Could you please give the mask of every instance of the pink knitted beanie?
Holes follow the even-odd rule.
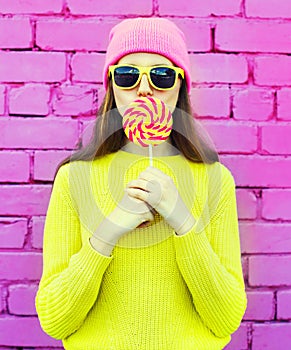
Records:
[[[116,63],[124,56],[130,53],[139,52],[156,53],[162,55],[171,60],[174,65],[184,69],[188,93],[190,93],[191,86],[190,63],[184,36],[183,32],[172,22],[169,19],[153,17],[154,18],[136,18],[124,20],[113,27],[109,36],[109,41],[103,74],[103,81],[105,90],[107,89],[108,73],[108,67]]]

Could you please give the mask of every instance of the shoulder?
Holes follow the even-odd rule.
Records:
[[[229,168],[221,163],[219,163],[218,167],[221,174],[221,177],[220,184],[218,184],[219,188],[219,203],[220,203],[219,207],[221,208],[225,208],[226,206],[230,206],[235,205],[236,201],[236,186],[234,177],[232,173]]]
[[[224,182],[227,185],[234,185],[235,187],[235,182],[234,177],[230,169],[225,165],[219,162],[216,162],[217,165],[216,165],[219,169],[220,173],[221,172],[223,184]]]
[[[91,160],[74,160],[62,165],[58,170],[55,176],[53,187],[62,191],[72,192],[73,189],[81,189],[86,187],[90,183],[92,176],[103,177],[110,163],[109,159],[112,157],[106,155],[105,156]]]
[[[235,192],[236,183],[233,175],[229,168],[228,168],[224,165],[220,163],[221,170],[222,176],[222,190],[223,188],[225,192]]]
[[[68,177],[70,163],[65,163],[67,164],[64,164],[58,169],[56,175],[55,173],[54,183],[54,187],[63,183],[66,182],[66,181]]]
[[[208,198],[209,201],[215,202],[219,199],[220,202],[226,202],[235,195],[235,190],[236,186],[233,174],[227,166],[219,162],[215,162],[210,164],[204,164],[205,171],[203,175],[204,175],[204,180],[207,184]]]
[[[74,176],[82,176],[85,174],[89,173],[92,169],[93,168],[102,168],[102,166],[108,162],[107,157],[108,156],[104,156],[93,160],[74,160],[67,163],[63,165],[59,168],[57,173],[55,177],[55,181],[67,181]]]
[[[235,185],[235,181],[232,173],[228,167],[220,162],[214,162],[216,163],[208,164],[207,166],[209,170],[209,173],[215,175],[217,179],[219,179],[223,185],[230,186]]]
[[[115,153],[110,153],[103,156],[98,157],[92,160],[87,160],[73,159],[69,161],[61,166],[59,168],[55,177],[56,178],[68,177],[71,171],[72,172],[81,171],[85,171],[93,167],[102,167],[102,166],[110,163],[112,159],[113,155],[117,154]]]
[[[235,181],[232,173],[225,165],[220,162],[214,162],[210,164],[204,163],[196,163],[188,160],[188,164],[192,170],[195,175],[202,178],[207,178],[209,182],[213,182],[211,183],[218,185],[219,183],[223,187],[235,186]]]
[[[70,184],[71,184],[84,176],[84,173],[89,173],[90,169],[90,162],[80,161],[72,161],[62,165],[58,170],[55,176],[53,184],[54,189],[59,189],[64,190],[64,191],[68,189]]]

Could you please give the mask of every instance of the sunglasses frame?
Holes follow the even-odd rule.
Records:
[[[150,82],[151,86],[158,90],[164,91],[165,90],[171,90],[175,88],[180,73],[183,80],[184,78],[184,70],[181,68],[174,66],[163,65],[153,66],[138,66],[126,64],[119,64],[117,65],[110,65],[108,71],[108,77],[113,77],[113,82],[114,86],[120,89],[125,90],[129,90],[135,88],[140,82],[143,75],[144,74],[146,74],[149,82]],[[169,68],[174,70],[176,74],[175,77],[175,81],[172,87],[168,88],[160,88],[155,85],[152,81],[150,75],[150,71],[155,68]],[[122,87],[116,84],[115,81],[114,74],[114,70],[120,67],[127,67],[134,68],[139,70],[139,76],[137,82],[133,85],[129,87]]]

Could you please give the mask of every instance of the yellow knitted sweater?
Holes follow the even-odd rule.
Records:
[[[172,177],[185,203],[196,219],[193,229],[179,237],[158,213],[150,226],[133,230],[122,237],[117,243],[110,256],[104,256],[93,248],[89,239],[105,216],[113,210],[123,195],[126,184],[137,177],[150,164],[147,157],[120,150],[91,162],[77,161],[61,166],[56,176],[45,222],[43,250],[43,272],[36,298],[36,308],[43,330],[53,338],[61,339],[66,350],[214,350],[222,349],[231,339],[231,335],[239,326],[246,308],[247,302],[241,264],[239,233],[234,180],[230,171],[218,161],[210,165],[191,162],[181,155],[156,157],[152,165]]]

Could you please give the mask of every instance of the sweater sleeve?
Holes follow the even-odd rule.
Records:
[[[102,255],[91,246],[89,239],[82,244],[79,219],[71,201],[68,183],[68,165],[64,165],[59,170],[55,179],[47,213],[44,231],[43,250],[43,270],[35,301],[36,308],[42,329],[49,335],[56,339],[64,339],[77,330],[81,325],[96,300],[104,272],[113,258]]]
[[[210,239],[206,234],[205,230],[199,233],[195,232],[197,222],[191,231],[181,236],[175,236],[174,240],[175,244],[177,263],[191,294],[195,308],[206,325],[216,336],[221,337],[227,336],[234,332],[239,327],[247,305],[247,301],[241,263],[241,257],[235,189],[235,183],[233,177],[228,169],[224,167],[224,175],[222,189],[222,194],[216,212],[210,222],[211,228]]]

